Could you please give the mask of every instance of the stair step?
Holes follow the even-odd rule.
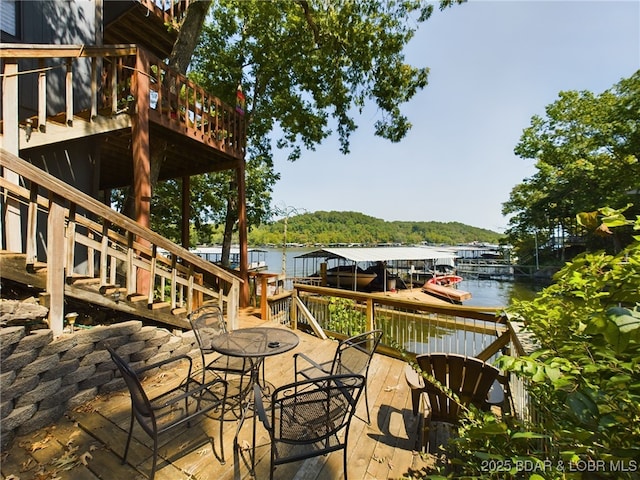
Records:
[[[99,290],[101,294],[106,295],[112,295],[117,292],[122,293],[126,293],[127,290],[126,287],[122,287],[115,285],[102,285]]]
[[[127,300],[131,302],[139,302],[146,301],[148,300],[148,296],[136,293],[127,296]]]
[[[187,313],[187,312],[186,308],[182,307],[178,307],[176,308],[175,308],[170,312],[174,315],[182,315]]]
[[[73,285],[88,285],[93,284],[100,283],[100,279],[95,277],[91,277],[81,276],[77,277],[73,276],[68,278],[68,282]]]
[[[42,271],[46,270],[47,266],[47,263],[43,262],[36,262],[32,264],[26,264],[26,268],[28,272],[33,273],[41,272]]]
[[[154,302],[153,304],[149,305],[149,309],[154,310],[166,308],[170,308],[171,304],[170,302]]]

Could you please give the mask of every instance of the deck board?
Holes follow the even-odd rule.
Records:
[[[31,458],[31,467],[26,471],[36,473],[39,463],[49,470],[51,461],[70,449],[66,442],[71,441],[77,456],[88,451],[91,455],[85,465],[78,459],[72,469],[59,473],[62,478],[86,479],[107,478],[147,478],[151,467],[151,442],[138,426],[135,431],[126,465],[121,464],[128,429],[130,401],[127,392],[116,392],[103,395],[71,412],[53,427],[48,427],[25,437],[17,437],[2,463],[2,475],[29,476],[22,465]],[[348,460],[349,477],[353,479],[399,479],[425,467],[422,457],[415,452],[416,430],[411,408],[409,391],[403,376],[404,361],[376,354],[370,367],[368,388],[372,425],[366,423],[364,392],[349,431]],[[193,425],[162,436],[156,479],[242,480],[251,478],[247,452],[234,452],[233,441],[238,421],[232,411],[226,410],[223,437],[226,461],[223,465],[219,459],[219,425],[215,412]],[[293,354],[303,352],[318,361],[330,360],[338,343],[334,340],[322,340],[312,335],[298,331],[300,343],[293,351],[266,360],[265,367],[266,382],[275,387],[294,381]],[[343,459],[341,451],[331,454],[277,467],[275,477],[303,480],[333,480],[343,478]],[[256,448],[256,479],[269,478],[269,437],[258,421]],[[180,379],[186,369],[182,367],[153,374],[143,381],[145,387],[157,391]],[[253,418],[247,418],[239,436],[240,446],[251,443]],[[41,440],[48,434],[53,437],[41,449],[31,452],[30,442]],[[253,326],[261,322],[253,317],[242,317],[241,327]]]

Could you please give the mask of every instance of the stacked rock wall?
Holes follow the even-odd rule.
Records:
[[[96,395],[124,389],[126,383],[115,373],[117,369],[105,347],[106,342],[135,369],[175,356],[187,354],[193,358],[200,358],[197,342],[192,331],[176,334],[162,328],[142,325],[141,321],[129,321],[121,323],[79,330],[71,334],[66,334],[54,340],[52,331],[47,329],[34,330],[27,335],[24,327],[8,327],[0,329],[0,443],[3,450],[10,444],[15,436],[27,434],[57,421],[64,413],[93,399]]]

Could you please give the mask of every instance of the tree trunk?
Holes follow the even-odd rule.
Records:
[[[168,67],[185,76],[187,69],[201,33],[212,0],[202,0],[191,3],[188,7],[177,38],[168,61]],[[166,154],[167,142],[161,141],[154,144],[150,154],[150,178],[152,193],[157,184],[162,165]],[[134,195],[131,187],[128,187],[126,194],[122,212],[130,218],[134,218]]]
[[[232,237],[235,223],[237,218],[237,204],[236,187],[235,182],[230,182],[227,198],[227,209],[225,219],[225,225],[223,237],[223,242],[221,256],[221,262],[224,267],[230,267],[230,253],[232,241]]]
[[[169,67],[176,70],[185,76],[196,46],[210,7],[213,0],[200,0],[195,2],[190,3],[187,12],[180,28],[179,34],[171,52],[168,63]]]

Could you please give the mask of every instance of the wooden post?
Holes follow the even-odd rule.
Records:
[[[38,199],[38,192],[39,188],[36,183],[32,182],[30,190],[30,199],[27,217],[26,240],[26,263],[27,267],[35,265],[37,261],[37,239]]]
[[[73,126],[74,103],[73,102],[73,66],[71,58],[67,58],[66,63],[65,89],[66,95],[65,102],[66,100],[66,123],[69,127]]]
[[[261,320],[268,320],[269,318],[268,311],[269,313],[268,304],[268,275],[261,275],[261,292],[260,296],[261,300],[260,304],[261,306]]]
[[[47,104],[47,75],[44,69],[45,65],[44,59],[39,61],[39,67],[44,71],[39,72],[38,77],[38,124],[36,127],[40,132],[44,133],[46,132]]]
[[[292,297],[290,307],[290,321],[291,327],[293,330],[297,330],[297,314],[298,312],[296,300],[297,298],[297,290],[293,289]]]
[[[240,287],[240,281],[234,280],[232,284],[228,293],[227,300],[227,323],[229,330],[234,330],[238,328],[238,302]]]
[[[135,219],[137,223],[146,228],[150,228],[151,179],[150,174],[150,166],[151,160],[150,155],[149,102],[149,63],[146,52],[142,49],[138,49],[136,60],[136,71],[133,77],[132,92],[135,99],[136,111],[131,115],[132,119],[133,180],[135,211]],[[150,274],[145,270],[139,268],[136,278],[136,292],[148,292],[150,287]],[[138,237],[137,242],[143,245],[150,245],[148,241]]]
[[[373,299],[367,299],[366,302],[366,331],[370,331],[374,329],[374,306]]]
[[[194,290],[192,301],[192,311],[198,308],[202,305],[204,301],[204,297],[202,291]],[[196,285],[203,286],[204,284],[204,274],[197,272],[193,276],[193,280]]]
[[[240,286],[240,295],[239,302],[241,307],[249,307],[248,254],[248,249],[246,203],[245,161],[242,158],[239,162],[239,166],[236,171],[237,176],[238,194],[238,223],[240,250],[240,276],[244,282]]]
[[[64,199],[56,195],[52,194],[50,197],[50,203],[47,232],[47,270],[46,291],[50,295],[49,320],[49,326],[55,336],[61,335],[63,330],[64,306],[65,264],[65,216]]]
[[[10,59],[6,59],[2,84],[3,88],[2,98],[3,120],[3,135],[0,139],[0,147],[12,154],[19,156],[18,96],[18,65]],[[3,232],[5,243],[4,247],[11,252],[22,252],[22,239],[20,207],[16,200],[5,197],[4,225],[5,231]],[[17,174],[4,168],[2,174],[5,179],[14,184],[19,184],[19,179]]]

